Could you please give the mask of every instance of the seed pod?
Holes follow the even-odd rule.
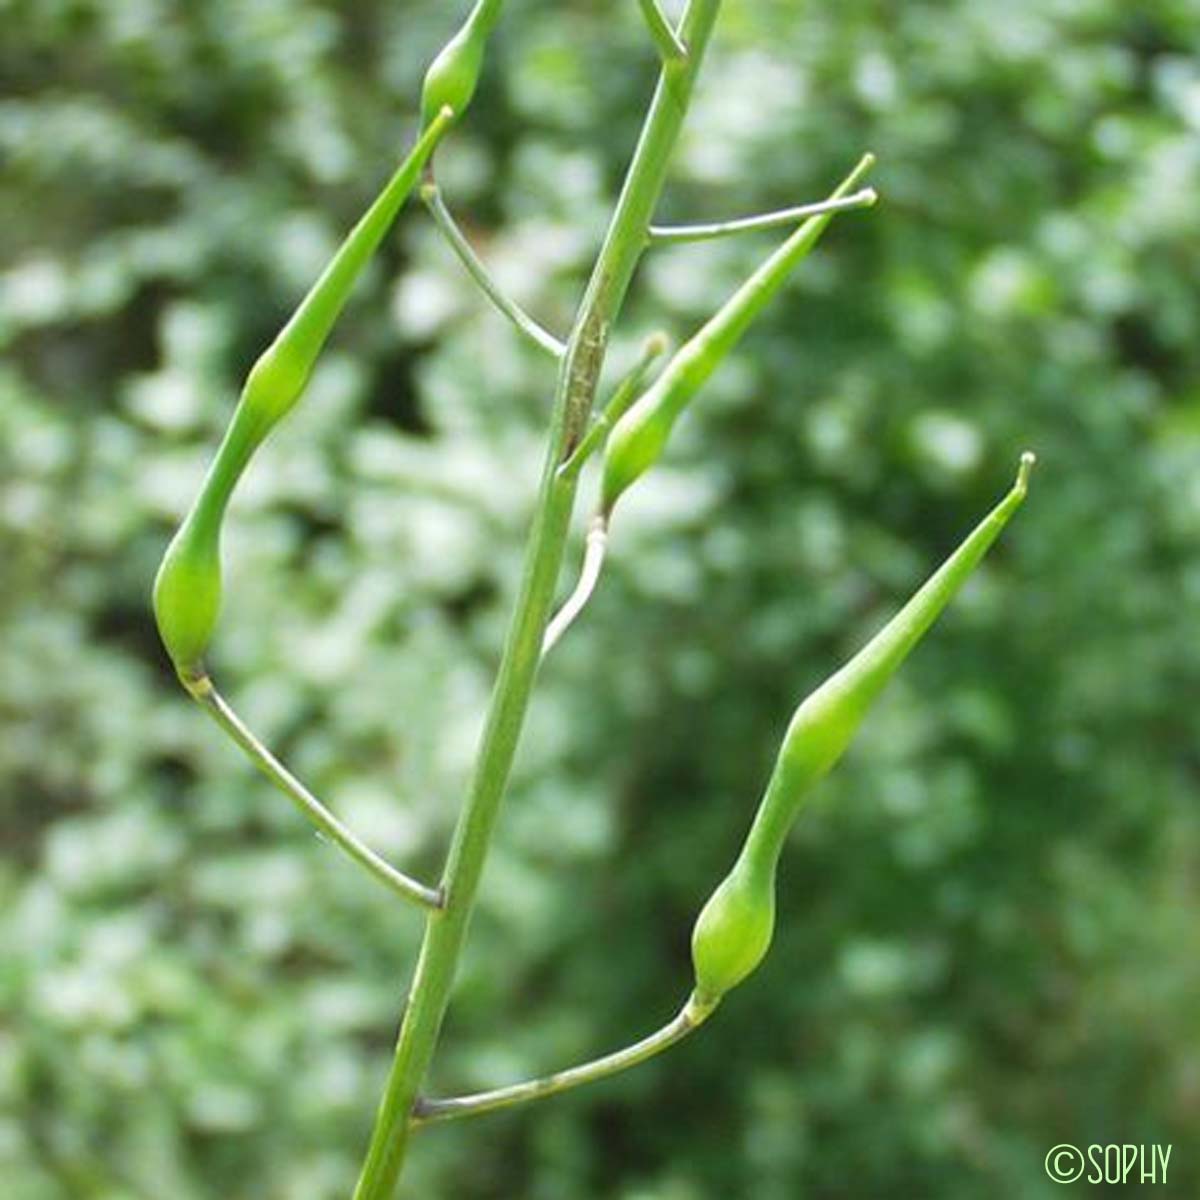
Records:
[[[776,870],[782,848],[802,801],[840,758],[874,700],[903,661],[968,578],[1024,498],[1034,455],[1023,454],[1015,486],[889,623],[860,652],[802,702],[789,724],[770,780],[748,836],[735,865],[704,906],[693,930],[692,947],[697,999],[703,1004],[712,1004],[751,973],[766,954],[773,932]]]
[[[160,636],[182,679],[188,683],[203,675],[201,660],[215,627],[220,607],[221,579],[219,553],[219,522],[206,521],[193,510],[174,536],[162,561],[153,586],[153,605]]]
[[[481,71],[487,40],[501,13],[503,0],[479,0],[460,29],[437,55],[426,72],[422,90],[422,116],[424,125],[428,125],[444,107],[450,107],[458,118],[464,113],[473,97]]]
[[[260,442],[301,396],[317,359],[362,270],[379,245],[417,181],[421,170],[451,123],[454,114],[446,108],[439,111],[364,215],[360,218],[271,346],[262,354],[247,376],[240,403],[252,414],[245,431]]]
[[[280,333],[250,370],[236,409],[197,498],[165,554],[153,587],[153,604],[160,635],[177,671],[186,682],[203,675],[201,659],[214,630],[220,606],[221,580],[219,547],[221,523],[231,494],[255,450],[300,397],[325,342],[357,278],[389,228],[453,115],[448,109],[439,113],[348,236]]]
[[[703,1006],[710,1006],[754,971],[765,956],[772,940],[775,916],[774,871],[756,872],[739,858],[733,869],[719,885],[703,908],[693,930],[692,947],[696,1000]]]
[[[782,286],[791,270],[810,252],[835,214],[826,212],[809,218],[775,251],[692,338],[683,345],[652,386],[616,424],[606,446],[601,489],[601,511],[607,518],[621,494],[660,457],[674,424],[685,406],[737,343],[749,325]],[[835,199],[850,193],[874,162],[874,156],[867,153],[833,194]]]
[[[265,433],[257,412],[242,399],[214,457],[194,503],[167,548],[153,585],[153,606],[161,639],[181,679],[187,684],[204,676],[202,657],[215,629],[221,602],[220,530],[229,498],[250,457]]]

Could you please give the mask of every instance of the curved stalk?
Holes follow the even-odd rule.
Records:
[[[543,327],[504,292],[474,250],[446,206],[439,187],[431,174],[427,176],[420,189],[421,197],[439,229],[462,264],[479,287],[498,310],[511,321],[518,331],[536,346],[557,358],[561,358],[567,348],[561,341]]]
[[[423,884],[393,867],[372,850],[322,804],[254,735],[214,686],[209,675],[185,680],[186,689],[230,738],[238,744],[248,757],[293,803],[320,832],[394,892],[409,901],[431,910],[438,910],[444,902],[441,892]]]
[[[604,515],[600,514],[593,518],[586,537],[585,553],[577,586],[547,626],[542,648],[543,657],[549,653],[586,606],[599,580],[605,556],[608,537],[608,524]]]
[[[677,1044],[701,1025],[715,1008],[715,1004],[701,1005],[693,994],[680,1012],[663,1027],[632,1045],[587,1063],[532,1080],[483,1092],[452,1098],[420,1098],[415,1105],[411,1124],[415,1127],[472,1116],[551,1096],[616,1074],[643,1063]]]

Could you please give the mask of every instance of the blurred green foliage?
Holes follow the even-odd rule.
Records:
[[[1042,456],[1030,501],[975,584],[914,658],[795,834],[781,876],[779,933],[769,961],[695,1040],[637,1072],[552,1102],[422,1134],[410,1165],[410,1195],[528,1200],[1057,1196],[1042,1161],[1054,1143],[1174,1143],[1167,1197],[1200,1193],[1200,819],[1200,638],[1200,23],[1193,0],[917,0],[901,5],[729,0],[660,216],[704,220],[820,197],[866,147],[880,153],[878,210],[838,219],[823,245],[681,425],[667,459],[617,514],[609,571],[590,612],[544,671],[434,1076],[440,1092],[504,1083],[616,1047],[673,1014],[689,983],[687,937],[696,909],[733,858],[793,704],[875,628],[1004,488],[1026,444]],[[427,0],[0,0],[0,714],[0,1167],[10,1200],[326,1200],[348,1195],[382,1080],[421,921],[319,841],[175,687],[148,615],[152,571],[229,414],[240,378],[398,157],[415,125],[420,74],[466,6]],[[300,410],[267,447],[236,500],[227,543],[228,597],[213,666],[257,730],[377,848],[432,879],[461,796],[511,600],[554,372],[487,308],[414,206],[351,304]],[[441,156],[446,193],[500,278],[550,326],[563,330],[598,242],[654,76],[635,4],[512,0],[471,116]],[[686,337],[776,240],[769,235],[654,252],[640,273],[613,353],[613,374],[655,326]]]

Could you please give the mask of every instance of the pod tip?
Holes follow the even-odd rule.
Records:
[[[661,331],[657,331],[647,338],[643,348],[644,357],[649,360],[659,357],[667,350],[669,343],[667,335]]]
[[[1020,457],[1018,473],[1015,485],[1015,490],[1022,495],[1025,493],[1031,471],[1037,460],[1036,455],[1032,450],[1025,450]]]
[[[859,170],[864,171],[873,167],[877,161],[877,157],[874,152],[868,151],[862,155],[859,164]]]
[[[878,201],[879,195],[875,188],[871,187],[866,187],[859,193],[859,197],[864,207],[873,207]]]

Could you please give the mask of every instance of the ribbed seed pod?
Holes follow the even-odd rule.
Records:
[[[219,552],[220,520],[207,519],[197,508],[193,508],[169,544],[156,577],[153,590],[153,606],[161,639],[184,682],[193,682],[201,672],[199,664],[215,628],[221,603],[221,578]]]
[[[221,599],[220,528],[232,492],[255,450],[300,398],[318,356],[361,271],[378,246],[419,177],[420,171],[449,125],[453,113],[444,109],[433,121],[368,210],[352,230],[286,325],[249,372],[235,412],[195,501],[165,553],[154,584],[153,601],[160,637],[185,684],[203,676],[201,659],[215,629]]]
[[[693,930],[692,949],[698,1003],[709,1006],[749,975],[764,958],[773,936],[776,870],[782,848],[803,800],[841,757],[873,702],[896,670],[969,577],[1024,498],[1034,455],[1025,453],[1013,488],[890,622],[861,651],[802,702],[789,724],[771,777],[743,849],[733,867],[702,909]]]
[[[502,12],[503,0],[479,0],[463,25],[437,55],[426,72],[422,90],[422,117],[424,125],[429,125],[444,107],[452,108],[456,120],[467,110],[476,89],[482,67],[487,40]]]
[[[636,401],[615,426],[606,444],[601,489],[601,512],[607,519],[621,494],[659,459],[678,416],[741,338],[751,322],[780,289],[791,271],[811,251],[835,214],[823,213],[806,219],[727,301],[724,305],[672,358],[650,389]],[[836,200],[850,193],[874,163],[874,156],[867,153],[832,195]]]

